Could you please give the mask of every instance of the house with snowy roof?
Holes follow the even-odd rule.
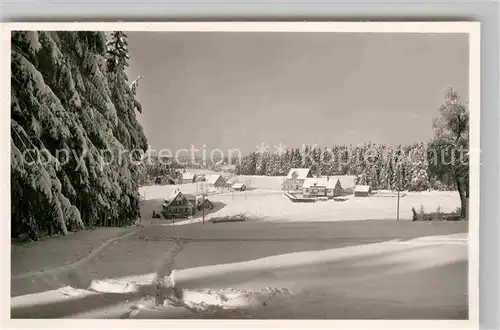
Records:
[[[205,177],[205,181],[207,186],[213,188],[222,188],[226,186],[226,183],[222,175],[218,174],[210,174],[212,175],[208,175]]]
[[[323,177],[319,178],[306,178],[303,183],[301,189],[303,197],[307,198],[326,197],[331,198],[343,195],[343,189],[340,181],[338,178]]]
[[[175,180],[171,175],[167,174],[165,175],[156,177],[155,180],[155,184],[160,185],[164,185],[175,184]]]
[[[354,191],[356,184],[357,176],[353,175],[331,175],[329,176],[321,176],[318,178],[324,179],[329,178],[329,180],[339,180],[343,190],[345,194],[350,194],[354,193]]]
[[[372,194],[371,187],[368,185],[356,185],[354,191],[354,196],[357,197],[367,197]]]
[[[246,185],[244,183],[234,182],[236,183],[232,184],[231,189],[235,190],[236,191],[245,191],[246,189]]]
[[[208,209],[212,209],[214,206],[212,202],[207,198],[204,198],[200,195],[188,194],[184,194],[184,195],[189,202],[193,207],[193,209],[192,213],[195,215],[196,211],[202,210],[202,208]]]
[[[195,173],[185,172],[183,173],[182,174],[182,183],[191,183],[196,182],[196,175]]]
[[[282,185],[282,190],[300,190],[306,178],[312,178],[313,176],[309,168],[292,168],[288,173]]]
[[[180,192],[180,190],[176,190],[165,199],[162,205],[162,213],[163,217],[167,219],[178,218],[186,218],[193,215],[193,206],[188,200],[185,195]]]

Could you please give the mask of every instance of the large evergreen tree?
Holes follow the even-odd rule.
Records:
[[[429,146],[429,165],[430,173],[440,181],[446,184],[453,184],[459,195],[461,202],[461,217],[466,218],[467,199],[469,192],[469,129],[469,112],[467,104],[461,102],[459,94],[454,89],[449,89],[446,94],[445,102],[439,107],[439,115],[434,122],[434,129],[435,135]]]
[[[139,198],[137,188],[137,172],[127,156],[117,157],[122,150],[145,150],[147,146],[146,139],[135,117],[138,102],[129,88],[124,70],[128,56],[126,48],[116,52],[107,45],[106,34],[99,32],[16,32],[12,34],[11,77],[11,151],[12,234],[29,233],[34,240],[42,232],[66,234],[70,230],[101,225],[130,225],[137,219]],[[113,157],[113,161],[105,164],[103,155],[109,158]],[[126,36],[120,32],[120,40],[126,42]]]

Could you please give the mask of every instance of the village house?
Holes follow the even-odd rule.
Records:
[[[300,190],[306,178],[311,178],[313,177],[311,172],[309,168],[291,168],[285,180],[282,185],[282,190]]]
[[[163,217],[167,219],[176,218],[187,218],[193,214],[193,206],[183,194],[178,190],[177,190],[167,197],[162,205],[162,213]]]
[[[187,194],[186,194],[184,195],[189,202],[193,207],[193,214],[195,214],[197,210],[198,211],[202,210],[202,208],[208,209],[212,209],[214,207],[213,203],[206,198],[204,198],[200,195],[196,196],[197,195]]]
[[[196,175],[193,173],[188,172],[184,172],[183,174],[182,172],[182,183],[192,183],[196,182]]]
[[[199,198],[198,196],[191,194],[184,194],[185,197],[192,206],[193,208],[193,214],[194,212],[195,207],[196,209],[197,202]]]
[[[222,175],[218,174],[210,174],[212,175],[207,175],[205,178],[207,186],[213,188],[222,188],[226,186],[226,183]]]
[[[210,210],[214,208],[214,206],[212,202],[209,199],[205,198],[199,198],[196,206],[196,210],[201,211],[202,209],[206,209]]]
[[[372,191],[371,192],[371,187],[367,185],[356,185],[355,189],[354,190],[354,196],[357,197],[367,197],[371,195]]]
[[[328,176],[322,176],[318,178],[324,179],[329,178],[329,180],[339,180],[342,188],[343,192],[344,195],[351,194],[353,195],[356,184],[357,177],[354,175],[332,175]]]
[[[231,186],[231,190],[232,189],[236,191],[245,191],[246,189],[246,185],[244,183],[240,183],[236,182]]]
[[[343,194],[343,189],[341,185],[340,180],[332,178],[327,177],[325,178],[306,178],[302,186],[302,196],[306,198],[326,197],[331,198],[339,196]]]
[[[175,184],[175,180],[171,175],[167,174],[168,175],[159,176],[155,178],[155,184],[160,185],[164,185]]]

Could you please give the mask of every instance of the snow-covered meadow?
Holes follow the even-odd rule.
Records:
[[[173,278],[181,293],[182,302],[176,305],[154,306],[154,292],[141,291],[140,286],[151,282],[154,273],[123,276],[93,281],[88,289],[66,286],[53,290],[12,298],[13,316],[88,318],[304,318],[341,318],[368,319],[372,318],[425,319],[443,318],[460,319],[467,317],[467,243],[467,234],[456,234],[406,240],[399,240],[334,248],[327,248],[277,254],[268,252],[270,256],[243,260],[233,253],[233,258],[237,261],[196,266],[192,261],[193,252],[205,254],[198,259],[210,260],[214,251],[194,243],[184,244]],[[111,266],[101,262],[100,271],[112,271]],[[131,267],[134,263],[121,257],[121,262]],[[120,254],[114,254],[114,266],[120,259]],[[152,253],[152,257],[157,259],[158,253]],[[181,266],[190,264],[187,268]]]
[[[467,222],[396,222],[397,200],[390,191],[369,197],[348,196],[345,202],[292,203],[279,189],[281,178],[254,178],[250,191],[232,192],[227,189],[210,191],[208,199],[224,206],[207,216],[208,223],[202,226],[199,218],[178,222],[173,227],[167,220],[159,219],[121,239],[104,242],[101,249],[80,261],[34,274],[18,274],[13,278],[12,293],[13,317],[140,318],[436,318],[443,317],[461,319],[467,315]],[[450,212],[460,205],[457,193],[432,191],[418,193],[404,192],[400,200],[400,219],[411,220],[411,207],[431,212],[439,207],[442,212]],[[184,299],[176,305],[154,306],[154,290],[149,287],[156,271],[167,257],[174,271],[172,279]],[[141,187],[143,225],[147,223],[153,208],[176,189],[189,195],[200,192],[199,183]],[[209,222],[211,217],[231,216],[247,213],[248,222],[215,224]],[[54,239],[45,243],[56,249],[60,244]],[[27,258],[22,266],[31,264]]]

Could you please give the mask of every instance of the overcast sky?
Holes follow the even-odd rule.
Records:
[[[138,75],[144,76],[138,89],[138,97],[143,107],[143,115],[139,116],[150,145],[155,149],[168,148],[174,151],[180,148],[201,147],[205,144],[208,150],[215,148],[225,150],[238,148],[245,153],[256,150],[256,145],[263,142],[271,146],[282,143],[289,147],[300,147],[302,143],[329,146],[336,144],[361,144],[368,141],[393,144],[427,141],[432,135],[432,119],[436,116],[446,88],[452,85],[466,101],[468,93],[468,35],[448,34],[375,34],[333,33],[201,33],[129,32],[128,36],[131,55],[129,77],[131,81]]]

